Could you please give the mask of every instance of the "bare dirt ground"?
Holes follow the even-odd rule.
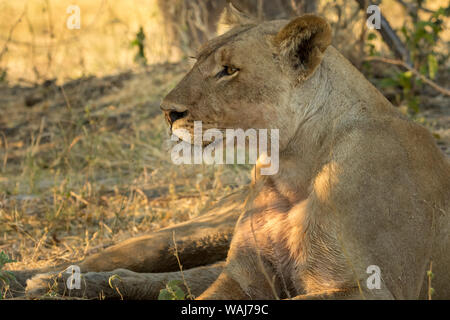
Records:
[[[188,69],[188,63],[154,65],[135,73],[127,72],[102,78],[84,78],[66,83],[60,87],[50,80],[36,87],[0,87],[0,249],[17,261],[6,266],[10,270],[22,270],[54,265],[77,260],[117,242],[175,223],[187,220],[201,214],[222,196],[249,182],[249,166],[176,166],[171,163],[169,153],[164,146],[168,138],[166,125],[159,109],[160,100],[181,78]],[[430,96],[423,99],[422,112],[414,118],[433,132],[440,147],[450,156],[450,99]]]

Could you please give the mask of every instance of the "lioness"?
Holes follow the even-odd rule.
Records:
[[[96,297],[101,291],[107,297],[119,297],[139,299],[155,298],[168,279],[184,279],[192,294],[200,299],[269,299],[282,298],[315,299],[414,299],[427,297],[427,272],[432,262],[434,298],[450,298],[450,164],[427,130],[405,118],[342,56],[330,45],[331,33],[329,25],[322,17],[305,15],[290,21],[276,21],[242,25],[207,43],[198,55],[196,64],[180,83],[167,96],[161,105],[172,128],[192,129],[194,121],[202,121],[204,130],[211,128],[276,128],[280,130],[280,171],[274,176],[261,176],[259,164],[254,169],[255,179],[249,195],[246,208],[239,207],[240,213],[225,263],[201,266],[180,272],[143,274],[121,269],[108,272],[89,272],[84,274],[82,290],[72,290],[70,294]],[[43,274],[28,281],[28,291],[30,295],[43,293],[53,281],[51,275]],[[140,271],[134,263],[149,256],[141,242],[128,263],[135,270]],[[370,270],[379,270],[380,283],[367,281]],[[234,210],[223,214],[227,221],[234,221],[238,215]],[[120,275],[111,287],[107,282],[113,274]],[[106,268],[112,263],[104,253],[102,265]],[[202,265],[216,261],[202,254]],[[181,259],[185,268],[200,265]],[[64,290],[65,279],[58,281],[60,290]],[[200,223],[205,234],[211,231]],[[121,247],[124,254],[130,246]]]

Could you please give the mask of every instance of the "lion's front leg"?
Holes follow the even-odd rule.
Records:
[[[247,300],[251,299],[262,300],[267,300],[279,299],[286,294],[279,277],[271,264],[265,258],[260,256],[252,250],[240,252],[234,256],[232,251],[223,271],[218,278],[198,299],[201,300]]]
[[[245,294],[238,282],[231,278],[227,273],[223,272],[213,284],[201,295],[196,300],[248,300],[249,296]]]
[[[212,264],[225,259],[228,251],[235,225],[243,209],[244,201],[248,192],[244,189],[243,191],[227,196],[210,209],[209,213],[180,224],[160,230],[150,234],[128,240],[108,248],[87,258],[78,264],[83,272],[94,271],[109,271],[120,268],[143,273],[154,273],[175,271],[179,270],[178,262],[174,254],[174,240],[176,243],[179,256],[183,265],[187,269]]]
[[[72,297],[90,299],[121,299],[146,300],[157,299],[161,289],[165,288],[168,282],[172,280],[178,280],[187,297],[189,292],[195,297],[199,295],[209,287],[217,278],[222,270],[223,263],[217,263],[213,265],[190,269],[183,272],[177,272],[146,274],[138,273],[124,269],[119,269],[108,272],[89,272],[80,275],[79,288],[73,288],[77,283],[69,281],[70,273],[55,273],[40,274],[27,281],[26,293],[29,298],[64,297]]]
[[[292,300],[373,300],[377,299],[386,300],[394,300],[393,294],[386,289],[380,290],[369,290],[357,287],[353,287],[351,288],[344,288],[332,290],[333,289],[314,293],[298,295],[298,296],[292,298]]]

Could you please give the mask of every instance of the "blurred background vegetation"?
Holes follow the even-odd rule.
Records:
[[[193,63],[189,58],[203,41],[227,30],[219,22],[226,0],[0,0],[0,254],[0,281],[7,281],[7,269],[29,269],[77,260],[121,240],[200,215],[221,197],[249,182],[249,166],[174,166],[164,145],[168,138],[164,120],[159,110],[160,99],[177,83]],[[386,0],[370,2],[379,5],[383,18],[382,30],[369,30],[366,25],[368,0],[233,0],[236,6],[259,20],[289,18],[309,11],[324,15],[332,24],[334,35],[333,44],[359,69],[403,112],[432,131],[440,147],[450,155],[449,44],[449,0]],[[74,4],[81,8],[81,28],[72,30],[66,27],[68,6]],[[6,290],[0,296],[9,296]]]

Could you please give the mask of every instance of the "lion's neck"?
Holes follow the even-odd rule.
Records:
[[[291,98],[291,106],[297,116],[297,130],[287,145],[283,150],[282,154],[287,156],[294,155],[298,157],[311,152],[317,153],[325,146],[330,145],[331,141],[335,138],[334,134],[344,126],[348,127],[352,122],[369,119],[390,113],[397,113],[387,99],[345,58],[334,47],[329,47],[325,53],[323,61],[311,78],[298,88]]]
[[[296,194],[297,200],[301,200],[307,193],[308,188],[315,177],[315,173],[320,171],[320,168],[329,162],[332,148],[342,129],[351,127],[355,121],[364,121],[372,117],[391,112],[395,112],[388,101],[372,86],[368,80],[342,56],[332,46],[326,52],[322,63],[311,78],[296,91],[291,99],[292,110],[297,116],[298,121],[296,132],[285,148],[280,149],[279,171],[277,175],[267,178],[272,183],[279,186],[285,194]]]

